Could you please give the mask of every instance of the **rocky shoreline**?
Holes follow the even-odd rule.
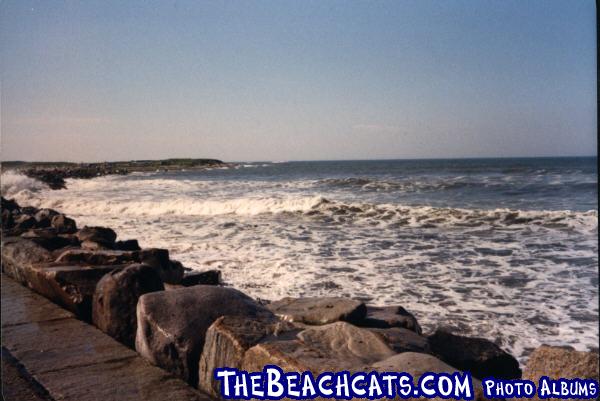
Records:
[[[262,370],[265,364],[275,364],[287,371],[310,371],[316,374],[326,371],[392,370],[410,373],[416,380],[426,371],[441,372],[470,371],[475,379],[481,380],[489,376],[504,379],[526,378],[537,382],[540,376],[561,377],[598,378],[598,353],[580,352],[567,348],[543,346],[534,351],[523,371],[516,359],[489,340],[469,337],[440,328],[431,333],[424,333],[416,317],[402,306],[375,307],[356,300],[332,297],[318,298],[287,298],[271,302],[255,300],[235,289],[223,285],[219,271],[193,272],[169,257],[169,250],[156,248],[142,249],[135,239],[117,240],[117,233],[107,227],[78,227],[74,220],[54,210],[22,206],[13,201],[2,198],[2,272],[68,310],[137,352],[151,363],[168,371],[215,398],[220,398],[218,385],[212,374],[215,368],[224,366],[250,371]],[[476,384],[477,399],[482,399],[481,386]]]
[[[124,175],[136,172],[166,171],[190,169],[195,170],[218,167],[224,167],[232,165],[219,160],[215,159],[181,159],[145,160],[121,162],[87,163],[73,163],[59,162],[55,163],[45,162],[2,162],[2,170],[15,169],[27,176],[44,183],[54,190],[66,188],[66,178],[85,179],[108,175]]]

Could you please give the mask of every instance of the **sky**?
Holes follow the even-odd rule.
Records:
[[[229,161],[252,161],[597,155],[595,2],[591,0],[557,1],[548,0],[504,1],[495,0],[291,1],[53,1],[5,0],[0,3],[0,160],[99,161],[188,157],[211,157]]]

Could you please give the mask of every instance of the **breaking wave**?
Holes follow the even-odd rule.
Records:
[[[523,360],[539,344],[570,345],[582,350],[597,346],[598,323],[598,216],[595,199],[596,182],[593,175],[559,176],[534,169],[531,174],[473,176],[461,171],[451,176],[388,174],[388,165],[380,176],[339,178],[330,174],[331,164],[325,165],[312,175],[300,175],[291,170],[303,165],[281,164],[271,167],[231,169],[222,171],[136,174],[67,181],[67,189],[53,191],[38,182],[13,172],[2,174],[2,193],[23,204],[53,208],[72,215],[79,225],[100,225],[114,227],[120,239],[137,238],[143,247],[167,247],[185,266],[196,269],[220,268],[227,283],[256,297],[273,300],[287,296],[346,296],[378,305],[402,305],[415,314],[426,331],[440,324],[454,326],[466,334],[494,340]],[[552,191],[560,191],[548,203]],[[525,191],[537,185],[538,192]]]
[[[15,198],[31,197],[32,192],[38,192],[41,190],[48,189],[48,186],[36,180],[14,171],[7,171],[9,172],[2,173],[0,181],[1,192],[3,196],[10,198],[17,197]]]

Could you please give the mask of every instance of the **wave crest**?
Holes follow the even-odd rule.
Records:
[[[17,197],[21,198],[25,197],[29,198],[34,193],[49,187],[41,182],[14,171],[7,171],[1,175],[0,191],[4,197],[11,198]]]
[[[566,229],[589,230],[597,229],[598,220],[596,211],[581,212],[561,211],[528,211],[504,209],[483,210],[479,209],[442,208],[423,206],[408,206],[393,204],[345,203],[328,199],[322,196],[291,196],[287,197],[269,197],[239,198],[218,200],[212,199],[200,199],[189,197],[173,199],[153,200],[138,199],[134,200],[97,200],[80,197],[62,198],[51,201],[43,201],[43,206],[61,209],[76,214],[96,214],[142,216],[181,215],[182,216],[215,216],[224,215],[255,216],[265,214],[298,214],[307,218],[338,222],[364,222],[375,224],[428,228],[441,227],[454,227],[458,228],[538,226],[558,230]]]

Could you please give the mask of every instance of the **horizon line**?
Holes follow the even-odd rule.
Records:
[[[158,161],[174,159],[208,159],[219,160],[225,163],[281,163],[304,162],[329,162],[372,161],[408,161],[431,160],[481,160],[504,159],[546,159],[569,158],[598,158],[597,154],[593,155],[564,155],[542,156],[477,156],[455,157],[427,157],[405,158],[380,158],[364,159],[360,158],[354,159],[347,159],[343,158],[337,159],[301,159],[277,160],[235,160],[227,161],[214,157],[169,157],[153,159],[143,158],[138,159],[122,160],[83,161],[74,161],[60,160],[56,161],[42,160],[0,160],[0,165],[3,163],[63,163],[86,164],[129,162],[144,161]]]

